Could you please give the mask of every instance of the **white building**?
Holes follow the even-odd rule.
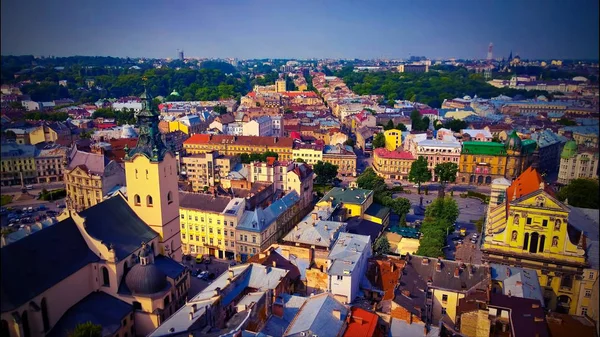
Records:
[[[346,233],[340,233],[337,240],[329,254],[327,264],[327,272],[329,280],[329,291],[338,299],[347,304],[352,302],[356,297],[359,291],[360,281],[364,277],[368,259],[372,256],[371,241],[369,236]]]
[[[420,156],[426,157],[428,164],[428,168],[432,174],[432,182],[437,180],[434,170],[436,165],[441,163],[450,162],[454,163],[458,166],[460,161],[461,149],[461,144],[457,141],[445,141],[434,139],[426,139],[417,143],[416,152],[412,154],[417,158]]]
[[[283,134],[283,116],[281,115],[276,115],[272,116],[269,117],[271,117],[272,127],[272,136],[277,137],[281,137]]]
[[[243,128],[242,135],[245,136],[272,136],[273,128],[272,121],[270,116],[261,116],[257,118],[247,122],[243,124]]]
[[[141,99],[137,98],[127,97],[129,98],[123,98],[118,100],[113,103],[112,104],[112,109],[118,111],[122,111],[124,108],[131,109],[137,112],[141,111],[144,107],[144,103]]]

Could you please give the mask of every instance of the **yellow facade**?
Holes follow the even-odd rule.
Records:
[[[485,261],[533,269],[537,271],[540,285],[546,289],[543,294],[546,307],[552,310],[572,314],[578,314],[580,289],[585,287],[588,282],[589,275],[582,275],[586,265],[585,252],[578,242],[572,242],[567,232],[569,208],[556,199],[545,191],[542,182],[540,188],[532,192],[517,196],[515,187],[507,188],[507,194],[514,193],[515,197],[509,203],[508,213],[505,203],[490,207],[489,214],[485,226],[485,239],[482,250]],[[530,185],[533,178],[526,177]]]
[[[1,182],[2,186],[19,185],[21,184],[21,172],[23,172],[23,179],[25,184],[31,183],[35,183],[37,172],[34,154],[35,152],[33,146],[17,144],[2,144],[1,169]]]
[[[29,133],[30,144],[34,145],[39,143],[46,142],[56,142],[59,136],[56,131],[44,125],[43,125],[36,128]]]
[[[415,159],[410,153],[404,152],[403,153],[391,152],[385,149],[375,149],[373,152],[373,168],[377,175],[385,179],[391,179],[406,180],[410,171],[411,166]]]
[[[295,162],[298,159],[302,159],[306,163],[310,165],[315,165],[319,161],[323,161],[323,151],[318,148],[294,148],[292,151],[292,158]]]
[[[175,260],[181,260],[181,246],[179,224],[179,202],[177,160],[170,152],[166,152],[163,159],[159,161],[152,160],[143,154],[136,154],[131,158],[125,157],[125,171],[127,186],[128,202],[131,207],[141,219],[160,235],[160,253],[166,255],[170,253]]]
[[[285,92],[286,90],[286,83],[285,79],[279,79],[275,81],[276,92]]]
[[[190,133],[189,127],[183,123],[177,120],[173,121],[169,121],[169,132],[180,131],[184,132],[184,133],[189,135]]]
[[[432,312],[434,321],[437,321],[441,319],[443,315],[442,312],[445,311],[447,316],[453,321],[451,322],[456,322],[456,310],[458,305],[459,299],[464,298],[465,294],[457,292],[443,290],[441,289],[433,288],[433,293],[432,295],[433,299],[433,303]]]
[[[263,153],[269,151],[277,153],[279,160],[292,160],[292,145],[286,146],[277,146],[277,144],[272,145],[252,144],[244,144],[236,143],[233,138],[231,143],[208,143],[202,144],[184,143],[183,147],[188,154],[199,154],[217,150],[220,154],[227,155],[239,155],[243,153]]]
[[[210,254],[210,248],[213,248],[211,256],[218,257],[216,249],[224,251],[226,248],[224,244],[225,240],[225,221],[224,214],[217,212],[186,208],[180,208],[181,234],[181,238],[182,242],[185,247],[184,254],[199,255],[206,254]]]
[[[401,137],[402,133],[400,130],[394,129],[390,129],[392,130],[388,130],[384,131],[385,141],[385,148],[390,151],[393,151],[402,146],[402,141]]]
[[[67,203],[69,207],[77,211],[80,211],[95,205],[101,202],[103,198],[103,181],[101,176],[93,174],[77,166],[74,170],[65,170],[64,177],[67,195]]]

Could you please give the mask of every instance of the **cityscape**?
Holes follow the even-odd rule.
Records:
[[[302,6],[287,2],[114,2],[54,4],[34,0],[2,2],[1,111],[0,310],[2,337],[331,337],[523,337],[600,336],[600,190],[599,181],[600,77],[598,1],[505,1],[508,7],[522,6],[514,16],[495,4],[470,0],[418,2],[404,1],[307,3]]]

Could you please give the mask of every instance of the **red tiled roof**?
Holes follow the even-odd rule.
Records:
[[[184,145],[195,144],[232,144],[243,145],[268,146],[287,147],[291,148],[293,145],[293,139],[286,137],[277,137],[255,136],[240,136],[220,135],[196,134],[188,138],[184,143]]]
[[[401,272],[406,262],[402,260],[390,259],[383,260],[379,258],[372,258],[368,260],[367,271],[366,275],[370,283],[375,287],[383,291],[384,293],[382,300],[390,300],[394,298],[394,291],[400,278]]]
[[[374,150],[374,151],[376,155],[383,158],[396,159],[402,159],[413,160],[415,159],[413,155],[409,152],[403,151],[390,151],[384,148],[378,148]]]
[[[351,317],[346,329],[343,335],[345,337],[350,337],[375,336],[375,332],[377,327],[378,315],[374,313],[370,312],[358,307],[352,307],[351,312]]]
[[[319,97],[312,91],[304,91],[302,92],[283,92],[282,95],[288,97],[293,98],[299,96],[303,96],[313,98]]]
[[[522,173],[518,178],[514,180],[507,190],[507,203],[510,203],[512,200],[517,199],[523,196],[531,193],[539,189],[540,185],[543,181],[541,175],[534,168],[530,167]]]

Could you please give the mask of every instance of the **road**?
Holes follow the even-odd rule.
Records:
[[[203,271],[207,271],[215,274],[215,278],[227,271],[230,261],[223,260],[212,258],[210,264],[205,264],[203,263],[197,264],[194,258],[188,261],[184,260],[183,264],[188,267],[192,271],[196,270]],[[190,289],[188,295],[189,298],[191,298],[206,288],[212,281],[205,281],[198,278],[192,275]]]

